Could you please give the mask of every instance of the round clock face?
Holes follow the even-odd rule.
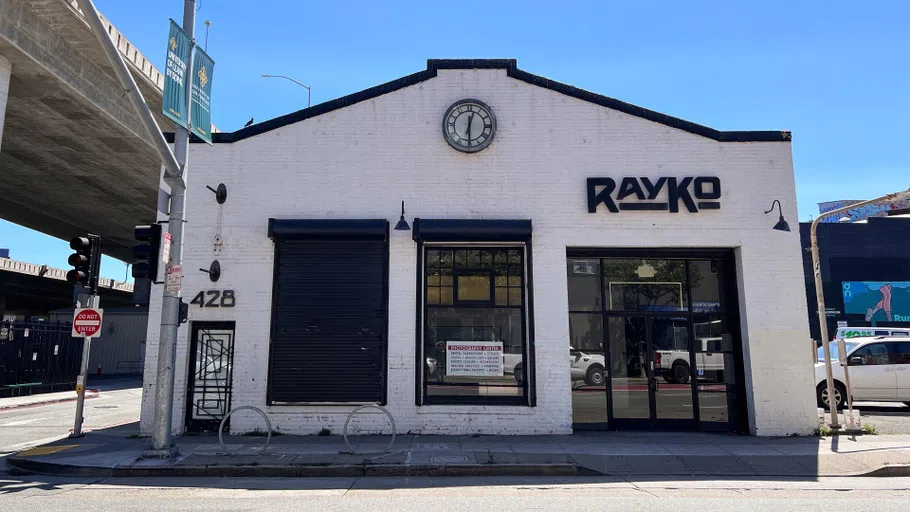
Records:
[[[490,144],[495,134],[496,128],[496,119],[491,109],[485,103],[472,99],[465,99],[457,102],[448,109],[443,119],[443,135],[446,140],[454,149],[464,152],[477,152],[482,150]]]

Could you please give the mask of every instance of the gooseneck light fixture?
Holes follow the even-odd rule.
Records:
[[[779,217],[779,221],[774,225],[772,229],[781,231],[790,232],[791,230],[789,225],[784,218],[781,206],[780,201],[775,199],[772,204],[772,208],[764,212],[766,214],[771,213],[774,209],[774,205],[776,204],[780,213]]]

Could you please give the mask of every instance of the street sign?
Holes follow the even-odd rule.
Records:
[[[97,336],[101,329],[102,323],[102,318],[103,310],[99,308],[77,308],[74,312],[74,316],[72,328],[72,337],[79,337],[90,338]]]
[[[184,127],[188,126],[186,97],[187,73],[193,44],[191,39],[174,21],[170,19],[170,29],[167,48],[166,70],[163,90],[162,113],[179,125]]]
[[[182,274],[182,265],[170,265],[168,268],[166,280],[166,287],[169,292],[179,292],[181,288]]]
[[[162,244],[163,246],[161,254],[161,263],[167,265],[169,261],[170,250],[171,246],[172,238],[171,234],[168,232],[164,232]]]
[[[191,130],[193,134],[212,145],[211,126],[211,96],[214,62],[203,50],[196,46],[194,50],[193,61],[191,117],[192,123]]]

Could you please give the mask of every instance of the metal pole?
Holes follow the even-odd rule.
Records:
[[[811,224],[810,231],[811,251],[815,285],[820,333],[822,340],[828,397],[828,404],[830,415],[830,427],[840,428],[836,405],[834,383],[832,372],[832,365],[830,357],[830,342],[828,338],[827,322],[824,297],[817,237],[817,227],[822,219],[845,212],[850,209],[861,207],[872,203],[899,200],[910,196],[910,190],[889,194],[873,199],[853,204],[827,212],[821,213]],[[845,377],[848,396],[846,400],[850,401],[852,411],[852,399],[849,395],[850,391],[848,368],[844,366]]]
[[[262,77],[267,78],[282,78],[291,81],[296,84],[304,88],[308,91],[308,109],[311,105],[311,89],[306,85],[290,77],[282,75],[275,75],[263,74]]]
[[[172,440],[171,436],[173,401],[175,375],[176,345],[178,334],[181,293],[179,289],[172,291],[165,285],[163,293],[156,380],[153,430],[152,435],[152,450],[160,452],[161,456],[172,456]],[[171,209],[168,226],[172,244],[168,265],[168,272],[177,266],[182,266],[182,243],[184,231],[186,196],[186,172],[188,167],[189,129],[175,124],[174,152],[180,166],[182,179],[178,182],[172,183]],[[195,9],[195,0],[184,0],[183,30],[193,39],[194,35]],[[189,76],[189,83],[186,89],[187,119],[191,119],[191,108],[192,80]],[[193,52],[191,52],[188,69],[193,70]]]
[[[70,435],[71,438],[80,437],[84,435],[82,428],[84,417],[83,417],[85,393],[85,387],[89,365],[91,341],[91,337],[84,337],[83,350],[80,368],[80,372],[77,378],[77,396],[75,418],[73,431]],[[98,308],[100,305],[100,297],[96,295],[90,295],[83,301],[79,301],[78,307],[83,307]]]
[[[171,151],[154,117],[114,43],[110,38],[103,21],[91,0],[77,0],[80,8],[94,34],[104,49],[116,75],[147,131],[153,145],[157,150],[166,168],[166,176],[173,178],[180,178],[180,166]]]
[[[169,219],[169,232],[173,238],[168,267],[182,264],[182,245],[186,186],[185,177],[189,136],[189,130],[178,126],[175,130],[175,156],[172,152],[120,54],[110,37],[99,14],[91,0],[78,0],[79,5],[96,37],[104,49],[115,72],[159,152],[165,167],[164,180],[171,188],[171,211]],[[169,292],[166,286],[163,294],[161,327],[159,344],[155,402],[154,432],[152,441],[153,455],[168,455],[172,454],[170,433],[174,380],[174,367],[180,298],[180,291]],[[194,38],[195,0],[184,0],[184,11],[183,28],[190,38]],[[186,87],[187,117],[190,119],[192,82]],[[188,68],[192,70],[192,51]]]

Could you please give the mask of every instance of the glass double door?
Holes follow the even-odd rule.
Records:
[[[618,316],[607,316],[606,335],[609,368],[606,391],[609,395],[608,422],[612,429],[694,429],[696,425],[693,403],[693,386],[689,316],[624,315]]]

